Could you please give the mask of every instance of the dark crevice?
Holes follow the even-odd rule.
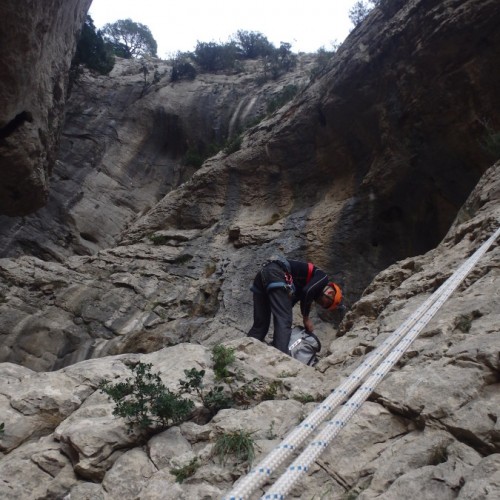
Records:
[[[81,232],[80,235],[81,238],[92,243],[97,244],[98,242],[97,238],[90,234],[85,232]]]
[[[27,111],[24,111],[20,113],[4,127],[0,131],[0,139],[4,139],[8,137],[24,124],[26,122],[33,122],[33,117],[31,113]]]
[[[464,444],[473,449],[477,452],[484,457],[498,452],[497,447],[482,440],[470,430],[459,428],[444,424],[445,429],[458,441]]]

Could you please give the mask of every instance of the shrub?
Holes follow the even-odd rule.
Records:
[[[178,52],[174,58],[172,62],[172,67],[170,81],[175,82],[183,79],[190,80],[194,80],[197,73],[195,67],[191,64],[190,60],[191,54]]]
[[[434,448],[431,450],[431,454],[429,458],[429,465],[435,466],[440,464],[443,463],[447,462],[448,458],[448,451],[446,447],[447,446],[440,445],[442,446],[438,446]]]
[[[222,434],[217,439],[214,448],[214,453],[219,459],[220,463],[225,465],[229,455],[235,456],[238,461],[252,463],[255,456],[254,441],[250,432],[240,430]]]
[[[195,393],[200,399],[203,405],[208,411],[211,416],[215,415],[220,409],[230,408],[233,404],[233,400],[224,391],[223,386],[215,386],[207,391],[204,385],[203,381],[205,374],[205,370],[198,370],[195,368],[188,370],[184,370],[186,378],[185,380],[180,380],[181,392],[186,393]]]
[[[466,315],[460,315],[456,321],[456,326],[460,331],[464,333],[468,333],[469,332],[472,325],[472,319],[470,316]]]
[[[203,163],[207,158],[202,154],[195,149],[190,148],[186,152],[182,160],[182,164],[186,166],[191,166],[197,168],[201,167]]]
[[[240,30],[233,36],[233,40],[237,47],[241,56],[246,59],[253,59],[266,56],[273,52],[275,49],[273,45],[265,36],[258,32],[252,32]]]
[[[189,463],[181,467],[171,469],[170,471],[176,478],[176,482],[181,483],[186,479],[194,475],[197,470],[200,466],[199,462],[197,457],[194,457]]]
[[[281,381],[274,381],[267,385],[262,392],[261,397],[262,401],[268,400],[272,400],[276,399],[278,395],[278,391],[282,388],[282,384],[283,385]]]
[[[113,385],[105,379],[100,385],[100,390],[106,394],[116,404],[112,414],[126,419],[130,433],[135,426],[142,430],[161,430],[172,424],[180,423],[188,418],[194,406],[192,401],[184,399],[164,386],[159,375],[151,372],[152,364],[145,364],[140,362],[132,369],[134,376]]]
[[[115,60],[111,50],[106,44],[103,38],[101,31],[96,31],[93,21],[91,16],[87,15],[85,22],[82,28],[70,69],[71,74],[78,72],[78,67],[82,65],[101,74],[108,74],[114,67]]]
[[[236,44],[233,42],[222,44],[218,44],[214,42],[199,42],[198,40],[193,56],[194,61],[205,71],[212,72],[227,69],[232,69],[238,56],[238,50]]]
[[[204,161],[218,153],[222,148],[222,146],[216,142],[212,142],[208,144],[201,144],[196,148],[192,148],[188,149],[183,158],[182,163],[187,166],[191,166],[197,168],[201,167]]]
[[[263,68],[264,80],[269,79],[275,80],[283,74],[291,70],[296,66],[297,60],[297,56],[291,52],[291,44],[283,42],[282,41],[280,47],[272,52],[263,59]]]
[[[297,85],[288,84],[268,103],[267,108],[268,113],[272,113],[283,106],[288,102],[292,100],[297,94],[299,89]]]
[[[301,392],[300,393],[293,396],[293,399],[300,402],[304,404],[312,402],[316,401],[315,400],[314,396]]]
[[[231,154],[241,149],[242,139],[241,135],[239,135],[228,141],[223,150],[225,154]]]
[[[214,363],[214,373],[217,380],[221,380],[225,379],[230,376],[228,368],[235,360],[234,348],[228,348],[222,345],[215,345],[212,350],[212,359]]]
[[[155,246],[164,245],[168,243],[170,239],[168,236],[159,234],[153,234],[148,237]]]
[[[193,256],[189,254],[182,254],[175,258],[173,262],[177,264],[185,264],[194,258],[193,257]]]
[[[374,7],[378,5],[379,0],[359,0],[353,5],[349,11],[348,16],[351,21],[355,27],[359,25],[367,16]]]

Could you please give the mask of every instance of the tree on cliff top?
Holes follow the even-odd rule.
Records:
[[[144,56],[157,56],[157,43],[148,27],[140,23],[137,23],[129,19],[119,20],[113,23],[109,23],[104,26],[102,30],[103,35],[107,42],[112,46],[114,54],[120,57],[127,58],[136,58]]]
[[[93,21],[91,16],[87,15],[86,19],[81,32],[77,45],[76,51],[72,61],[71,71],[77,73],[80,65],[83,65],[102,74],[108,74],[112,69],[114,65],[114,57],[107,47],[100,31],[96,31]]]
[[[371,10],[379,5],[380,0],[359,0],[353,5],[349,11],[348,15],[350,20],[356,28],[367,16]]]

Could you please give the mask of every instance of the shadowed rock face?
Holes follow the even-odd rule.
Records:
[[[415,0],[389,12],[383,5],[346,42],[323,77],[308,87],[293,101],[246,133],[240,150],[232,154],[218,153],[182,184],[174,164],[187,140],[208,140],[213,129],[204,125],[196,136],[196,124],[205,124],[203,110],[211,109],[214,121],[228,127],[256,103],[263,107],[266,99],[230,100],[231,110],[224,119],[224,96],[230,95],[234,81],[223,74],[178,86],[159,84],[142,93],[140,79],[134,66],[117,67],[115,77],[91,83],[91,101],[95,104],[100,85],[106,107],[94,107],[79,94],[67,124],[59,174],[60,198],[53,212],[73,225],[51,225],[50,212],[27,227],[26,234],[36,227],[32,256],[1,260],[2,334],[1,358],[40,370],[57,368],[86,358],[133,351],[148,352],[179,341],[214,342],[246,333],[251,323],[251,296],[247,290],[259,263],[280,249],[290,257],[312,260],[332,276],[339,270],[346,281],[345,296],[354,303],[375,274],[395,260],[417,254],[436,245],[489,160],[481,145],[477,117],[489,112],[484,102],[496,103],[499,97],[487,77],[498,80],[495,51],[499,44],[493,25],[498,11],[488,2],[448,2],[445,10]],[[165,188],[169,193],[121,233],[122,245],[111,246],[125,225],[134,217],[134,207],[146,210]],[[465,32],[474,51],[462,50],[454,43]],[[69,252],[91,254],[65,260]],[[218,106],[200,106],[210,100],[220,101]],[[447,103],[449,109],[437,109],[436,101]],[[480,38],[469,21],[482,27]],[[415,47],[409,60],[404,48]],[[38,250],[48,241],[46,255]],[[65,237],[73,232],[81,241]],[[425,127],[412,125],[424,119]],[[13,233],[23,234],[22,224]]]
[[[0,360],[0,398],[0,422],[6,425],[0,440],[0,498],[139,498],[144,499],[221,498],[248,467],[232,456],[221,462],[213,455],[215,438],[224,432],[245,431],[256,441],[257,463],[313,409],[310,400],[322,400],[401,324],[497,229],[500,219],[500,163],[480,146],[486,123],[495,130],[498,80],[498,1],[384,1],[363,26],[354,31],[327,73],[294,101],[245,135],[241,149],[232,155],[218,154],[122,233],[122,243],[85,255],[41,259],[31,255],[0,259]],[[291,493],[291,498],[457,498],[500,497],[499,386],[500,245],[495,242],[342,431]],[[357,299],[337,329],[333,319],[314,310],[312,316],[323,345],[320,363],[313,369],[258,341],[244,337],[252,321],[252,302],[248,287],[261,261],[279,249],[291,256],[311,259],[328,271],[344,268],[352,297]],[[101,380],[125,381],[138,361],[150,363],[168,388],[176,390],[187,369],[205,370],[209,385],[214,377],[210,346],[221,342],[236,349],[231,388],[256,381],[279,399],[264,401],[255,396],[243,406],[222,410],[210,422],[186,422],[153,436],[128,432],[124,421],[113,416],[113,405],[99,389]],[[181,138],[177,121],[154,106],[150,115],[157,130],[145,151],[169,150],[170,133]],[[144,179],[139,158],[123,145],[123,172]],[[200,465],[193,478],[178,484],[170,470],[194,463]],[[91,220],[82,234],[94,240],[99,220]],[[402,255],[406,257],[378,273],[361,295],[362,288],[378,270]],[[77,118],[67,137],[76,141],[80,122]],[[88,169],[81,177],[101,180]]]
[[[2,81],[0,87],[0,213],[14,216],[30,213],[44,205],[47,201],[49,185],[48,179],[55,161],[64,113],[68,72],[78,33],[92,0],[50,0],[43,2],[34,2],[7,0],[0,8],[0,71]]]
[[[330,69],[279,114],[255,127],[244,139],[242,150],[229,157],[219,157],[183,188],[177,189],[195,170],[182,165],[182,156],[192,146],[220,141],[241,124],[265,111],[265,102],[285,84],[305,84],[310,66],[300,67],[297,73],[264,88],[255,85],[255,74],[199,76],[195,81],[169,85],[167,64],[158,61],[161,80],[144,92],[140,63],[119,65],[110,78],[86,79],[71,98],[58,163],[52,178],[53,194],[47,206],[32,217],[1,219],[0,256],[28,255],[59,261],[72,254],[90,254],[116,243],[123,232],[123,242],[137,241],[161,228],[205,228],[215,223],[241,228],[237,246],[255,245],[254,228],[273,220],[282,222],[282,240],[290,242],[283,247],[300,259],[306,254],[347,285],[346,295],[354,301],[377,272],[401,258],[427,251],[441,240],[459,208],[494,156],[480,146],[488,132],[499,127],[493,111],[498,105],[498,11],[494,2],[448,1],[433,5],[414,0],[382,2],[365,23],[353,32],[332,61]],[[154,205],[174,188],[176,192]]]
[[[318,163],[331,166],[333,183],[339,170],[349,172],[354,184],[353,195],[344,206],[334,229],[331,245],[332,267],[340,266],[345,269],[364,269],[367,277],[396,260],[427,251],[441,240],[459,209],[484,170],[497,157],[479,146],[488,133],[486,125],[499,129],[498,118],[490,112],[499,105],[500,70],[491,63],[500,56],[500,34],[495,26],[500,20],[500,11],[494,2],[450,1],[432,3],[411,2],[384,2],[372,12],[371,22],[352,33],[350,43],[335,61],[321,97],[316,138]],[[360,293],[366,282],[360,281],[355,286]],[[401,8],[396,11],[387,7],[400,4]]]
[[[109,76],[85,74],[73,88],[67,105],[58,158],[51,177],[51,194],[45,207],[26,217],[0,217],[0,256],[33,255],[45,260],[62,261],[65,257],[76,254],[90,254],[113,245],[125,228],[153,206],[170,191],[189,179],[199,166],[184,160],[190,156],[207,157],[206,151],[212,150],[245,129],[252,120],[267,113],[267,107],[288,84],[301,88],[309,81],[308,70],[314,63],[314,56],[303,55],[295,70],[274,81],[259,83],[261,62],[248,60],[243,71],[236,74],[201,74],[193,81],[170,82],[171,64],[157,59],[145,61],[149,73],[145,82],[142,62],[118,59]],[[152,82],[155,71],[159,81]]]
[[[230,157],[211,162],[203,173],[162,201],[128,230],[123,242],[138,241],[154,228],[182,227],[201,228],[226,222],[242,229],[241,247],[257,225],[266,224],[273,216],[283,222],[282,245],[297,258],[306,254],[331,273],[340,271],[347,285],[347,296],[355,301],[376,273],[396,260],[427,251],[441,240],[460,207],[484,171],[496,158],[495,153],[485,151],[480,145],[488,131],[485,123],[497,130],[500,125],[494,111],[499,105],[500,68],[496,63],[500,48],[500,11],[495,2],[449,0],[436,3],[414,0],[406,2],[383,2],[348,38],[332,61],[330,70],[277,116],[265,122],[247,134],[242,150]]]
[[[265,457],[316,407],[310,400],[322,401],[359,366],[362,356],[381,344],[499,226],[500,162],[486,171],[441,244],[429,253],[401,261],[379,274],[346,318],[341,336],[326,344],[317,368],[311,368],[258,341],[235,334],[238,317],[228,325],[218,324],[225,345],[234,349],[236,361],[230,367],[232,392],[246,383],[257,383],[242,406],[221,410],[210,422],[188,421],[159,433],[128,433],[124,420],[113,415],[114,404],[99,390],[100,381],[125,382],[138,361],[151,364],[169,390],[177,390],[188,369],[206,370],[206,391],[214,382],[214,364],[208,346],[177,340],[178,345],[164,347],[173,323],[183,318],[187,328],[189,319],[178,306],[192,306],[199,318],[211,312],[189,287],[189,268],[174,267],[173,243],[197,237],[196,231],[163,235],[172,242],[161,251],[142,244],[100,253],[99,257],[72,259],[72,267],[80,270],[62,274],[63,266],[22,258],[15,267],[7,258],[0,261],[2,278],[9,277],[13,289],[19,288],[23,271],[36,278],[52,304],[52,313],[60,306],[69,315],[65,328],[71,328],[71,314],[80,314],[74,326],[85,323],[91,333],[94,322],[107,317],[113,287],[124,294],[115,293],[115,320],[109,319],[109,328],[123,328],[124,338],[134,342],[132,353],[83,361],[49,373],[38,373],[17,364],[0,363],[0,412],[6,431],[0,442],[0,495],[4,498],[87,498],[139,498],[143,499],[222,498],[233,486],[234,481],[248,472],[247,464],[229,454],[224,462],[213,455],[215,439],[223,433],[244,431],[255,441],[256,465]],[[500,298],[498,294],[500,246],[496,243],[481,259],[374,392],[300,480],[290,498],[346,498],[347,493],[365,498],[419,498],[445,498],[476,499],[478,490],[488,492],[486,498],[500,495],[500,444],[498,439],[500,340],[498,333]],[[140,303],[157,292],[142,334],[128,335],[134,319],[119,296],[142,307]],[[178,484],[170,470],[187,465],[196,457],[198,469],[194,479]],[[183,273],[183,299],[179,301],[174,288],[159,284]],[[82,283],[92,273],[115,271],[103,284]],[[161,313],[170,318],[163,340],[153,331]],[[231,299],[227,289],[218,303],[223,310]],[[63,295],[56,292],[56,286],[64,287],[64,278],[72,282]],[[77,301],[85,294],[89,297],[100,294],[102,300]],[[259,396],[263,388],[274,395],[271,401]],[[221,262],[215,274],[227,275]],[[207,320],[200,327],[205,335],[210,327]],[[135,310],[135,323],[141,322],[140,312]],[[142,355],[148,346],[157,352]],[[217,293],[205,286],[206,295]],[[261,498],[261,491],[248,498]]]

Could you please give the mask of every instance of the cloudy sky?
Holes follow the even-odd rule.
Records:
[[[227,42],[230,36],[240,30],[260,32],[277,47],[281,41],[291,43],[293,52],[316,52],[321,46],[329,50],[335,41],[341,42],[353,27],[348,18],[348,12],[356,0],[245,0],[144,0],[93,0],[89,12],[97,29],[105,24],[128,18],[148,26],[158,44],[158,56],[164,58],[178,51],[193,51],[197,41],[206,42]]]

